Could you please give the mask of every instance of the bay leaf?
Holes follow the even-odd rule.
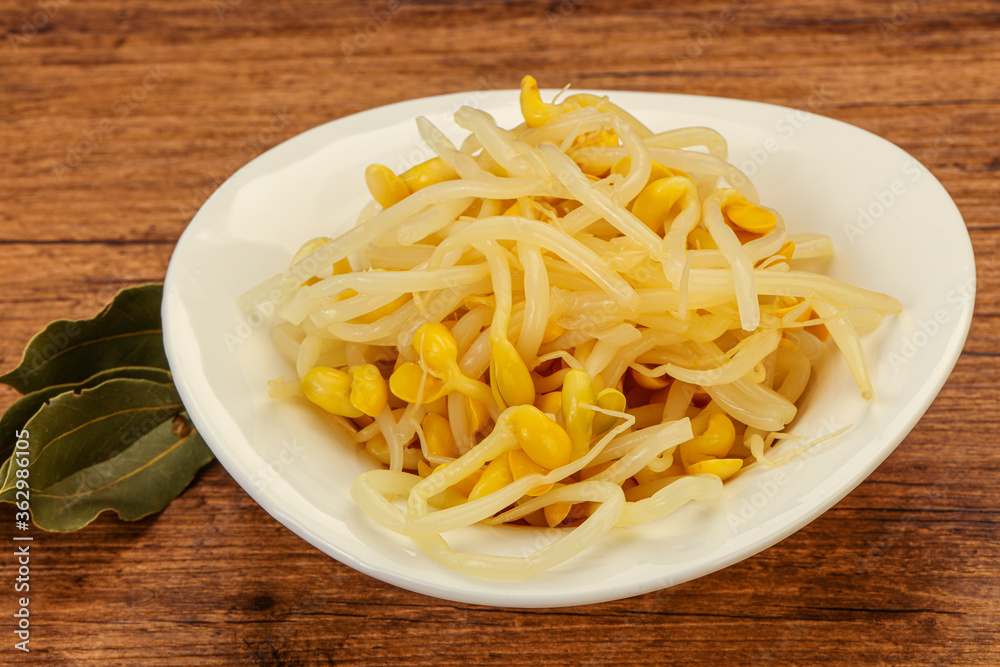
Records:
[[[148,284],[124,289],[94,318],[85,320],[55,320],[30,340],[19,366],[0,377],[0,381],[25,394],[54,385],[81,382],[101,371],[124,366],[144,366],[169,369],[163,345],[160,311],[162,296],[162,284]]]
[[[24,426],[27,436],[31,488],[46,489],[83,469],[115,457],[164,422],[169,422],[184,409],[174,386],[143,379],[117,378],[78,392],[64,392],[45,404]],[[0,489],[0,500],[10,500],[15,466],[11,465]]]
[[[72,531],[84,527],[105,511],[114,511],[121,519],[134,521],[161,510],[186,488],[198,470],[213,459],[211,451],[182,412],[173,419],[163,422],[137,439],[126,449],[103,461],[81,469],[51,485],[38,487],[32,479],[29,501],[33,523],[46,531]]]
[[[53,385],[25,395],[9,407],[0,418],[0,460],[6,460],[13,450],[17,439],[16,435],[46,402],[65,392],[76,392],[96,386],[110,379],[121,378],[144,379],[166,384],[171,382],[171,373],[164,369],[148,367],[121,367],[101,371],[81,382],[69,384]],[[0,474],[0,480],[5,478]]]

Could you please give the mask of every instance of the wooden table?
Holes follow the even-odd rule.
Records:
[[[200,203],[235,169],[270,146],[328,120],[395,101],[455,91],[516,86],[522,73],[532,73],[545,85],[678,92],[735,97],[809,109],[880,134],[921,159],[948,188],[965,217],[979,263],[976,315],[964,353],[941,395],[896,452],[860,487],[814,523],[763,553],[715,574],[667,590],[627,600],[577,608],[522,611],[451,604],[395,588],[348,569],[309,546],[261,510],[215,462],[164,513],[130,525],[105,515],[80,533],[38,534],[32,564],[30,656],[13,650],[13,558],[4,550],[0,663],[135,665],[462,664],[863,664],[1000,664],[1000,465],[1000,366],[996,344],[1000,328],[1000,203],[1000,3],[970,0],[948,3],[713,0],[688,6],[628,0],[554,0],[550,2],[264,2],[245,0],[114,1],[4,0],[0,4],[0,195],[0,309],[3,313],[0,367],[12,368],[29,336],[55,317],[91,317],[119,287],[163,279],[174,244]],[[0,408],[16,398],[4,387]],[[0,532],[12,525],[5,508]]]

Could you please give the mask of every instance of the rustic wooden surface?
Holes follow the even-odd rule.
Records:
[[[658,3],[646,0],[279,2],[252,0],[90,0],[1,0],[0,13],[0,369],[13,367],[27,338],[52,318],[91,316],[120,286],[162,280],[175,242],[202,200],[235,169],[270,146],[325,121],[391,102],[438,93],[514,86],[528,72],[547,84],[730,96],[810,109],[878,133],[923,160],[953,195],[966,220],[979,263],[976,315],[964,353],[944,390],[914,431],[868,481],[810,526],[752,559],[676,588],[617,602],[567,609],[520,611],[445,603],[377,582],[326,557],[271,519],[214,463],[162,514],[130,525],[105,516],[80,533],[37,536],[32,563],[30,655],[13,650],[13,567],[7,546],[0,598],[0,663],[135,665],[464,664],[1000,664],[1000,370],[996,340],[1000,329],[1000,186],[1000,2],[962,0],[953,3],[803,0]],[[4,508],[0,535],[8,535],[12,521]],[[0,409],[15,399],[4,387]]]

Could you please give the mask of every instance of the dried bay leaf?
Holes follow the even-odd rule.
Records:
[[[144,380],[123,378],[110,380],[78,393],[66,392],[56,397],[38,411],[23,427],[28,431],[31,488],[46,488],[83,469],[114,457],[161,423],[170,421],[184,409],[174,386]],[[8,500],[6,495],[13,480],[9,474],[0,490],[0,500]]]
[[[30,341],[19,366],[1,377],[0,381],[25,394],[0,417],[0,502],[18,503],[19,509],[29,509],[36,525],[44,530],[67,531],[82,528],[104,511],[115,511],[121,519],[135,520],[161,510],[189,484],[199,469],[213,459],[212,453],[189,420],[172,381],[163,346],[160,313],[163,285],[153,284],[122,290],[100,314],[89,320],[56,320]]]
[[[44,405],[27,421],[22,431],[26,431],[30,504],[33,519],[38,526],[47,530],[75,530],[89,523],[102,511],[114,510],[124,519],[136,519],[163,508],[185,488],[199,468],[212,460],[211,452],[200,436],[190,426],[174,386],[146,379],[114,378],[79,392],[63,392]],[[11,458],[4,467],[4,481],[0,491],[0,501],[15,502],[18,498],[16,470],[20,468]]]
[[[69,384],[53,385],[25,395],[8,408],[0,418],[0,460],[5,460],[13,451],[17,439],[16,434],[48,401],[65,392],[76,392],[96,386],[109,379],[122,378],[145,379],[161,383],[171,383],[171,373],[163,369],[147,367],[121,367],[102,371],[81,382]]]
[[[54,385],[81,382],[101,371],[124,366],[140,366],[169,369],[163,346],[160,313],[162,294],[162,284],[149,284],[121,290],[100,314],[89,320],[55,320],[28,343],[21,362],[16,368],[0,377],[0,381],[25,394]]]
[[[200,468],[212,460],[213,454],[182,413],[143,434],[125,449],[105,460],[80,469],[50,485],[38,488],[32,479],[30,495],[31,517],[37,526],[47,531],[72,531],[84,527],[104,511],[114,511],[121,519],[134,521],[161,510],[183,491]],[[3,491],[0,499],[7,499],[8,491]],[[184,425],[179,429],[177,419]]]

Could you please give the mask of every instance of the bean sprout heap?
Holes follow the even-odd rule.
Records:
[[[582,551],[611,529],[653,522],[690,502],[720,497],[724,482],[750,465],[778,466],[820,440],[777,454],[769,451],[786,433],[827,338],[840,349],[865,400],[874,395],[859,336],[902,307],[896,299],[796,268],[800,260],[831,256],[832,240],[817,234],[790,234],[780,213],[763,205],[751,181],[727,160],[727,141],[712,128],[691,127],[656,133],[605,97],[575,93],[559,103],[543,101],[534,78],[524,77],[519,101],[524,123],[505,130],[486,112],[463,105],[453,118],[469,134],[458,148],[426,118],[416,118],[420,135],[436,156],[398,175],[383,165],[370,165],[364,177],[373,198],[356,226],[337,238],[312,238],[296,253],[289,269],[240,297],[246,309],[278,296],[273,340],[295,366],[298,378],[270,382],[270,396],[310,401],[382,466],[358,475],[350,494],[373,522],[413,540],[426,553],[455,570],[486,577],[521,578],[541,572]],[[442,534],[476,523],[560,527],[561,538],[525,557],[455,552]]]

